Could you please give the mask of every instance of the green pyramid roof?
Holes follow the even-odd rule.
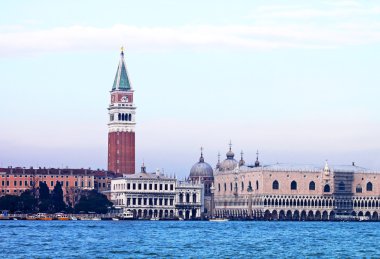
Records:
[[[117,71],[112,88],[112,90],[123,90],[128,91],[126,90],[131,90],[131,86],[128,75],[124,58],[124,54],[123,51],[122,51]]]

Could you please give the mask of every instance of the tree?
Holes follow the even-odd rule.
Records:
[[[0,210],[9,210],[10,213],[14,213],[14,212],[19,210],[20,208],[20,198],[19,196],[11,195],[7,195],[0,197]]]
[[[20,206],[19,206],[21,211],[27,213],[31,213],[36,212],[38,204],[38,201],[33,194],[34,193],[30,190],[26,190],[20,195],[19,204],[20,202]]]
[[[75,211],[78,212],[83,211],[89,213],[87,212],[105,213],[107,212],[109,207],[110,207],[114,204],[113,203],[109,201],[105,195],[97,192],[96,190],[93,190],[89,191],[83,192],[81,197],[79,201],[76,205],[75,207]]]
[[[67,206],[66,205],[63,198],[63,192],[61,184],[58,180],[51,194],[51,198],[52,208],[53,212],[58,212],[65,211]]]
[[[39,199],[42,200],[48,199],[50,198],[50,194],[49,189],[46,183],[42,182],[39,182]]]
[[[50,212],[52,208],[52,204],[51,203],[49,189],[46,183],[42,182],[40,182],[39,185],[39,198],[38,207],[40,212]]]

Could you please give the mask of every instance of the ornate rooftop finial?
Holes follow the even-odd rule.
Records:
[[[234,157],[234,153],[232,151],[232,144],[231,139],[229,145],[229,150],[226,154],[227,159],[233,159]]]
[[[141,173],[146,173],[146,169],[144,161],[144,159],[141,167]]]
[[[259,157],[259,152],[257,149],[256,156],[255,167],[259,167],[260,166]]]
[[[325,175],[329,175],[330,171],[329,164],[328,166],[328,161],[326,158],[325,162],[324,171]]]
[[[241,166],[245,164],[245,162],[243,158],[244,152],[243,154],[243,149],[241,152],[241,160],[239,162],[239,166]]]
[[[220,165],[220,152],[218,152],[218,161],[216,165],[216,168],[219,169]]]
[[[121,55],[124,55],[124,46],[121,46]]]
[[[199,162],[202,163],[204,162],[203,153],[203,147],[201,147],[200,150],[201,150],[201,154]]]

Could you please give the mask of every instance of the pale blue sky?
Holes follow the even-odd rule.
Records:
[[[253,162],[257,148],[264,163],[278,162],[323,164],[325,159],[335,164],[348,164],[354,161],[360,165],[371,168],[380,168],[380,119],[378,114],[380,91],[380,2],[340,0],[336,1],[66,1],[9,1],[0,5],[0,116],[2,120],[0,139],[0,166],[60,166],[106,168],[107,112],[109,94],[118,62],[120,45],[126,45],[126,60],[135,95],[137,109],[137,166],[144,160],[150,170],[163,167],[166,172],[185,176],[194,162],[198,161],[200,145],[205,147],[205,160],[215,165],[218,151],[224,156],[231,138],[236,156],[244,149],[246,161]]]

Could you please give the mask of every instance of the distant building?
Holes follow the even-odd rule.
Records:
[[[9,168],[0,168],[0,196],[7,195],[19,195],[26,190],[37,188],[40,182],[45,182],[51,191],[58,181],[61,183],[66,203],[73,205],[79,200],[81,190],[97,190],[101,192],[109,190],[111,181],[116,175],[112,172],[100,170],[82,169],[76,169],[34,168],[7,167]]]
[[[204,195],[203,199],[204,201],[204,216],[209,217],[211,216],[212,199],[212,195],[211,190],[213,183],[214,180],[213,171],[212,167],[207,163],[205,161],[203,155],[203,147],[201,150],[201,155],[199,161],[193,165],[190,171],[189,177],[188,179],[190,183],[195,184],[202,184],[204,189]]]
[[[125,210],[131,210],[134,214],[135,218],[150,218],[171,219],[180,217],[185,219],[196,218],[200,218],[202,206],[202,198],[203,186],[199,184],[183,183],[179,182],[176,178],[166,176],[158,171],[154,173],[147,173],[145,166],[142,166],[141,172],[136,174],[130,175],[126,174],[122,177],[116,178],[111,181],[111,201],[114,202],[115,207]]]
[[[285,165],[281,164],[267,165],[261,166],[257,157],[255,165],[247,165],[237,162],[230,147],[226,159],[218,167],[214,175],[214,182],[215,188],[214,195],[215,209],[214,214],[219,217],[269,219],[306,220],[329,220],[348,217],[364,217],[370,220],[378,220],[380,211],[380,172],[373,172],[355,165],[345,166],[331,166],[326,162],[325,167]]]
[[[124,57],[124,53],[122,49],[120,56],[120,60],[112,88],[109,108],[108,139],[108,170],[116,173],[120,175],[125,174],[135,174],[135,112],[136,108],[133,102],[133,90],[129,79]]]

